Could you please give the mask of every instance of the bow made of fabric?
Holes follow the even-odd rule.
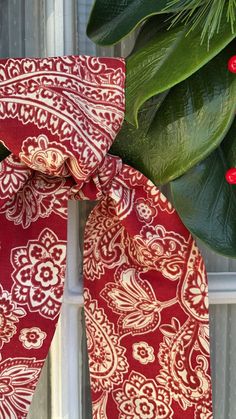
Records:
[[[0,419],[25,418],[58,321],[62,301],[66,268],[67,199],[99,200],[86,224],[83,265],[85,318],[94,419],[157,419],[182,418],[212,419],[209,342],[208,294],[205,267],[196,244],[171,205],[155,186],[139,172],[122,163],[120,159],[107,153],[123,122],[125,102],[125,61],[118,58],[97,58],[83,55],[42,59],[10,59],[0,62],[0,140],[13,153],[0,164]]]

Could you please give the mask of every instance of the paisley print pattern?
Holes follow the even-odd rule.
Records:
[[[14,194],[20,190],[25,184],[31,176],[31,170],[21,162],[19,158],[14,156],[15,155],[11,155],[0,163],[0,183],[1,199],[14,197]]]
[[[107,415],[106,414],[106,406],[108,397],[106,393],[103,393],[99,398],[99,399],[92,403],[92,409],[93,419],[108,419]]]
[[[120,61],[112,59],[108,60],[100,58],[84,56],[77,57],[73,56],[63,57],[64,58],[30,59],[14,60],[10,59],[0,65],[0,95],[1,99],[0,106],[0,119],[17,119],[21,125],[26,126],[25,132],[29,124],[36,126],[39,132],[47,129],[50,137],[57,136],[61,145],[69,142],[72,153],[80,159],[82,173],[81,180],[89,174],[103,158],[104,152],[108,150],[114,137],[118,131],[123,120],[124,104],[124,75]],[[4,138],[5,143],[9,145],[8,139]],[[13,141],[13,152],[16,150]],[[25,153],[24,149],[19,152]]]
[[[65,185],[65,181],[57,177],[53,177],[49,178],[45,175],[38,173],[33,177],[10,199],[0,208],[0,213],[5,214],[7,219],[17,225],[21,225],[25,229],[26,229],[40,218],[48,218],[52,212],[65,219],[67,218],[67,205],[69,188]]]
[[[83,268],[85,276],[91,280],[94,281],[102,277],[107,269],[115,268],[126,261],[125,253],[119,243],[124,240],[124,228],[121,226],[117,217],[113,217],[111,213],[109,215],[109,209],[105,200],[103,200],[99,208],[96,207],[96,210],[91,213],[87,226],[87,233],[84,245],[84,257]]]
[[[180,300],[182,304],[184,309],[191,313],[199,322],[208,321],[208,288],[205,279],[206,273],[204,264],[197,247],[193,242],[188,261],[186,269],[186,274],[183,282],[179,287],[179,292],[181,293]]]
[[[127,361],[124,355],[126,349],[118,345],[118,337],[115,333],[113,324],[108,321],[103,309],[98,308],[96,300],[91,300],[89,292],[85,289],[84,295],[85,299],[85,313],[87,328],[87,332],[89,360],[89,364],[91,385],[95,392],[101,389],[107,390],[113,388],[114,384],[118,384],[122,382],[124,373],[127,372],[128,366]]]
[[[68,171],[63,163],[70,157],[72,157],[72,154],[68,153],[65,147],[55,142],[50,142],[46,135],[40,135],[37,137],[29,137],[23,142],[21,154],[20,152],[19,156],[21,161],[29,167],[35,170],[51,175],[64,176],[68,175]]]
[[[1,362],[0,363],[0,387],[1,391],[0,402],[0,417],[6,419],[13,419],[26,418],[28,411],[41,370],[44,362],[38,361],[34,358],[19,358],[15,359],[9,358]]]
[[[147,192],[147,196],[150,197],[151,201],[155,203],[156,208],[162,211],[166,212],[170,213],[168,214],[174,213],[174,209],[171,204],[167,199],[161,192],[161,191],[156,188],[151,181],[147,181],[147,185],[146,188]]]
[[[157,377],[157,381],[169,390],[174,400],[178,402],[181,408],[185,410],[193,405],[201,404],[209,401],[211,394],[211,389],[210,378],[208,373],[209,369],[209,365],[206,357],[202,353],[196,356],[195,352],[198,351],[197,346],[193,344],[197,341],[198,325],[192,320],[188,320],[181,326],[177,319],[172,319],[172,327],[163,325],[161,329],[165,337],[158,353],[159,362],[162,367],[160,373]],[[196,359],[195,364],[193,361]]]
[[[168,280],[176,280],[180,279],[185,264],[188,244],[183,237],[173,231],[166,230],[164,226],[157,224],[155,227],[147,225],[141,228],[140,234],[134,236],[134,238],[129,245],[131,247],[130,252],[130,256],[135,258],[135,261],[139,262],[140,266],[145,266],[160,271]]]
[[[0,415],[2,419],[26,418],[34,391],[58,321],[63,297],[66,272],[67,199],[99,201],[89,216],[84,234],[84,303],[93,413],[93,419],[212,419],[209,342],[208,293],[205,268],[196,244],[165,196],[141,173],[122,163],[121,159],[107,153],[123,122],[125,107],[125,64],[123,59],[80,56],[70,56],[40,59],[14,59],[0,60],[0,138],[12,154],[0,163],[0,343],[1,350],[0,369]]]

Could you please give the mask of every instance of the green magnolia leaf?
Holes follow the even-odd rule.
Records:
[[[4,147],[2,143],[0,141],[0,162],[6,158],[10,153],[10,151]]]
[[[229,162],[230,167],[236,167],[236,119],[235,117],[232,125],[227,135],[222,144],[223,150],[226,157],[228,164]]]
[[[136,52],[140,49],[144,47],[146,47],[147,43],[151,41],[154,37],[156,37],[159,32],[166,32],[168,29],[169,23],[167,17],[162,15],[158,15],[160,16],[154,16],[150,18],[149,18],[147,22],[143,24],[135,40],[135,43],[132,50],[131,54],[135,53]]]
[[[164,184],[180,176],[200,161],[207,157],[222,141],[233,121],[236,105],[236,77],[227,70],[227,59],[233,54],[234,46],[230,45],[205,66],[186,80],[173,88],[145,103],[139,115],[140,123],[138,130],[130,123],[125,122],[112,147],[111,152],[120,156],[125,162],[138,169],[157,184]]]
[[[154,36],[145,43],[148,31],[148,24],[153,32],[153,20],[147,22],[147,27],[141,33],[137,41],[139,48],[127,58],[126,99],[126,120],[132,124],[138,125],[137,115],[139,110],[143,103],[151,97],[164,91],[184,80],[201,68],[229,44],[236,35],[232,33],[226,17],[222,15],[222,21],[218,32],[211,41],[209,49],[207,43],[200,45],[201,31],[198,26],[186,36],[189,30],[189,25],[180,25],[164,31],[157,31],[156,35]],[[143,41],[142,37],[146,38]]]
[[[225,142],[205,160],[190,170],[183,176],[171,183],[171,189],[173,197],[174,205],[184,223],[190,231],[208,245],[212,249],[225,256],[236,257],[236,186],[229,185],[225,179],[225,172],[231,165],[232,157],[230,149],[234,151],[234,165],[236,162],[235,158],[236,152],[236,120],[234,125],[227,136],[227,141]]]
[[[169,0],[128,0],[124,1],[116,0],[96,0],[93,7],[87,27],[87,35],[96,43],[100,45],[109,45],[117,43],[128,34],[144,20],[153,15],[161,13],[167,13],[165,9],[169,2]],[[180,1],[178,6],[168,8],[168,13],[177,11],[181,8],[182,1]]]

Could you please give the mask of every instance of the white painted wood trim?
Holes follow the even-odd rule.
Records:
[[[81,321],[81,313],[77,306],[68,304],[63,304],[62,310],[56,333],[54,337],[51,349],[51,355],[50,359],[51,363],[51,378],[52,382],[51,395],[51,414],[53,419],[82,419],[82,383],[82,353],[81,349],[82,345],[82,334],[80,329]]]
[[[236,272],[222,272],[220,273],[208,273],[209,287],[209,298],[210,304],[236,304]]]
[[[73,0],[45,0],[46,41],[46,51],[48,56],[68,55],[75,52],[76,38],[76,33],[75,29],[76,21],[75,16],[76,2]]]
[[[82,332],[80,324],[80,317],[81,313],[79,309],[82,302],[82,286],[78,283],[79,273],[79,219],[78,202],[69,202],[68,231],[68,240],[67,275],[63,306],[60,317],[50,350],[51,403],[51,417],[54,419],[82,419],[82,353],[81,348]],[[75,0],[45,0],[46,52],[47,56],[67,55],[75,52]],[[76,299],[76,305],[73,303]]]
[[[79,275],[79,245],[78,212],[78,203],[70,201],[68,207],[68,239],[67,274],[66,283],[61,314],[53,340],[50,352],[51,380],[52,385],[51,392],[51,399],[52,419],[82,419],[82,326],[81,322],[82,290],[81,285],[75,286],[76,282],[78,283]]]

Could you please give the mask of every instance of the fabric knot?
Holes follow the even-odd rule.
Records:
[[[100,200],[90,214],[85,227],[83,261],[85,321],[94,418],[168,418],[181,417],[192,419],[197,417],[212,418],[209,348],[207,281],[204,264],[196,244],[169,202],[153,184],[139,172],[107,153],[123,121],[125,68],[123,59],[72,56],[43,59],[11,59],[0,62],[0,138],[12,153],[0,165],[0,324],[0,368],[3,387],[0,404],[3,419],[12,418],[25,418],[58,321],[66,277],[67,210],[68,198]]]
[[[69,199],[90,200],[99,200],[108,194],[112,184],[115,178],[120,172],[122,168],[122,160],[118,157],[107,155],[100,166],[92,176],[87,180],[83,183],[82,187],[78,183],[71,188],[69,195]],[[74,167],[70,167],[73,178],[76,179],[76,174],[72,171]]]

